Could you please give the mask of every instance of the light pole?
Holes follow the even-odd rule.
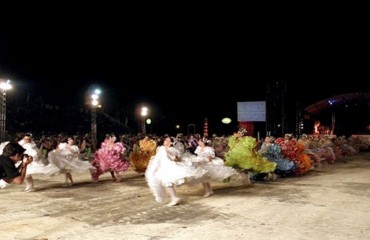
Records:
[[[142,132],[145,136],[146,134],[146,130],[145,119],[148,114],[148,108],[144,106],[144,107],[141,108],[141,112],[142,120],[141,118],[142,126]]]
[[[225,117],[221,119],[221,121],[225,127],[222,127],[223,131],[222,130],[222,134],[229,133],[231,132],[229,131],[233,131],[229,128],[231,127],[226,127],[226,125],[228,125],[232,122],[231,118],[227,117]]]
[[[150,132],[149,132],[151,135],[152,131],[152,124],[151,126],[152,121],[149,117],[147,120],[146,118],[146,124],[150,126]]]
[[[188,124],[187,129],[187,134],[190,135],[191,133],[191,128],[193,128],[193,134],[196,134],[196,124]]]
[[[181,126],[178,124],[176,124],[175,127],[177,133],[180,133],[181,131]]]
[[[5,81],[7,82],[1,82],[0,84],[0,88],[2,92],[1,96],[0,113],[0,142],[4,142],[6,139],[5,140],[6,132],[6,91],[12,88],[12,85],[10,84],[10,80]]]
[[[93,93],[91,95],[91,129],[92,145],[93,151],[95,151],[97,146],[97,114],[96,109],[99,105],[99,95],[101,94],[101,90],[99,89],[95,89]]]

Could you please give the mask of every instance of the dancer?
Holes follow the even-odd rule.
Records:
[[[43,173],[42,169],[46,166],[45,165],[41,160],[41,158],[39,158],[40,153],[38,148],[34,141],[31,133],[26,133],[23,137],[18,143],[24,148],[26,149],[25,154],[27,154],[33,158],[33,161],[29,164],[27,173],[25,179],[26,187],[24,191],[27,192],[31,192],[35,191],[33,178],[32,175],[34,174]]]
[[[134,145],[133,151],[130,153],[129,158],[130,162],[133,164],[134,170],[138,173],[144,173],[150,160],[150,159],[155,153],[157,145],[156,141],[155,141],[147,136],[144,137],[144,138]]]
[[[181,202],[181,198],[177,196],[175,187],[183,184],[187,182],[201,177],[208,172],[201,168],[197,168],[193,166],[189,166],[182,162],[181,163],[180,152],[172,146],[174,140],[170,137],[164,137],[163,143],[159,143],[156,153],[151,159],[146,170],[145,175],[147,183],[157,202],[162,202],[167,193],[171,199],[167,206],[175,206]]]
[[[271,136],[266,136],[266,137],[260,149],[259,148],[259,153],[261,154],[269,160],[276,163],[277,165],[275,170],[275,174],[279,175],[281,177],[286,177],[294,175],[294,174],[296,167],[295,162],[287,159],[281,154],[281,149],[279,145],[275,143],[275,138]],[[265,174],[261,174],[262,177],[267,175]],[[255,177],[258,178],[258,176]]]
[[[100,149],[95,152],[95,158],[92,163],[93,166],[96,167],[96,171],[91,173],[92,177],[94,181],[99,181],[99,176],[106,172],[110,172],[111,176],[112,176],[113,182],[118,182],[121,180],[119,174],[121,172],[128,170],[130,164],[124,154],[125,148],[121,142],[116,142],[116,138],[113,134],[105,136],[107,137],[102,144]]]
[[[229,149],[225,156],[226,161],[224,165],[236,168],[239,171],[244,183],[247,185],[251,185],[250,179],[249,172],[254,173],[268,173],[268,179],[276,179],[274,172],[277,164],[268,160],[258,153],[256,149],[257,143],[256,139],[250,136],[246,136],[247,132],[244,128],[240,128],[237,133],[230,137],[228,145],[229,145]]]
[[[198,140],[198,146],[195,151],[196,156],[191,156],[187,159],[192,162],[192,165],[205,169],[208,172],[203,177],[192,182],[201,182],[205,191],[203,197],[211,197],[214,193],[211,187],[210,181],[223,181],[231,177],[231,176],[238,175],[237,171],[231,167],[225,166],[224,161],[220,158],[215,156],[215,150],[208,145],[212,142],[206,138],[202,138]]]
[[[65,173],[65,184],[68,186],[72,186],[74,183],[72,176],[72,172],[82,172],[87,171],[94,172],[96,169],[90,162],[80,159],[80,152],[78,146],[74,143],[74,139],[68,136],[67,142],[63,142],[58,145],[57,149],[51,151],[48,155],[48,159],[50,163],[49,167],[55,166],[58,169],[52,172],[57,173]]]

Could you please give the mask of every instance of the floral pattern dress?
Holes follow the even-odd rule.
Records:
[[[96,167],[96,171],[91,174],[93,179],[93,180],[97,181],[102,174],[111,171],[117,173],[123,172],[129,169],[130,165],[128,159],[124,156],[125,148],[121,142],[112,142],[108,138],[101,144],[101,148],[95,152],[95,158],[92,162],[92,166]]]

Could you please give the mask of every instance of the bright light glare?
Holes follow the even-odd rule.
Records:
[[[10,80],[5,81],[7,82],[1,82],[0,85],[0,89],[7,91],[7,90],[12,89],[12,85],[10,84]]]
[[[92,94],[91,97],[93,100],[96,100],[100,97],[96,94]]]
[[[141,110],[141,116],[147,116],[148,114],[148,108],[146,107],[142,107]]]
[[[91,93],[91,102],[92,106],[96,107],[100,107],[98,99],[99,99],[99,95],[101,94],[101,90],[99,89],[95,89],[93,93],[92,95]]]
[[[231,123],[232,120],[230,118],[226,117],[227,118],[223,118],[222,121],[221,119],[222,123],[227,124]]]
[[[92,105],[95,106],[97,106],[99,104],[97,100],[95,99],[92,100]]]

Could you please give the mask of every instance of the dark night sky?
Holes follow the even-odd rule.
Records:
[[[206,117],[218,122],[223,116],[236,116],[236,101],[260,101],[265,99],[265,85],[268,80],[287,80],[290,93],[295,98],[307,103],[337,94],[356,91],[369,91],[369,79],[368,68],[360,58],[361,36],[349,27],[343,26],[340,34],[335,27],[330,30],[306,28],[294,34],[275,29],[272,25],[262,30],[224,21],[217,22],[171,21],[162,17],[147,19],[140,15],[130,19],[122,13],[113,12],[114,5],[110,9],[57,9],[46,11],[38,10],[32,11],[2,8],[0,19],[0,77],[12,79],[15,89],[34,89],[34,93],[42,96],[46,102],[59,103],[74,103],[81,100],[91,85],[98,84],[103,90],[102,99],[104,106],[119,102],[121,107],[134,112],[135,105],[145,101],[155,109],[154,113],[185,123],[200,121]],[[344,31],[352,31],[351,39],[336,38]]]

